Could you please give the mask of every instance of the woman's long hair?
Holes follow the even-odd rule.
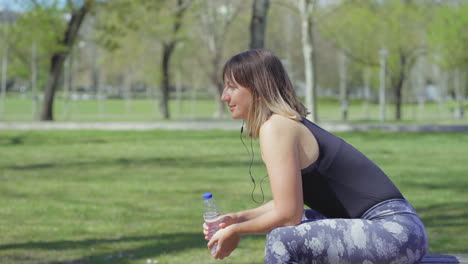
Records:
[[[225,83],[227,81],[243,86],[251,91],[253,98],[253,102],[248,112],[246,123],[247,135],[254,138],[258,138],[261,125],[273,114],[278,114],[298,121],[307,115],[307,111],[297,97],[293,86],[280,60],[271,52],[266,50],[259,49],[243,52],[234,56],[225,63],[222,74]]]

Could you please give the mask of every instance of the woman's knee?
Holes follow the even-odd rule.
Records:
[[[294,239],[294,228],[293,226],[287,227],[279,227],[274,229],[267,234],[267,241],[273,242],[277,242],[279,241],[285,243]]]
[[[282,261],[284,263],[288,263],[292,258],[292,251],[290,247],[290,243],[289,242],[293,239],[292,234],[292,229],[289,227],[281,227],[273,229],[268,235],[267,233],[265,248],[265,259],[268,260]],[[270,262],[266,261],[266,263],[278,263],[271,261]]]
[[[273,247],[275,244],[278,248],[280,243],[282,244],[286,243],[288,239],[287,238],[288,236],[286,230],[283,229],[287,229],[284,227],[279,227],[274,229],[269,233],[267,234],[266,239],[266,247]]]

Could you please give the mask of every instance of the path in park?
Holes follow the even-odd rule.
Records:
[[[92,130],[217,130],[239,130],[241,126],[241,122],[237,121],[170,121],[148,122],[0,122],[0,130]],[[352,123],[317,123],[326,130],[333,132],[358,132],[376,130],[391,132],[468,132],[468,125],[441,125],[403,124],[381,123],[368,123],[364,124]]]

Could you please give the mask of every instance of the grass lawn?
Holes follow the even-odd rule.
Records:
[[[161,119],[158,102],[154,100],[144,99],[134,99],[130,101],[111,99],[103,101],[100,107],[96,100],[89,100],[71,101],[67,104],[60,98],[56,98],[54,105],[54,119],[60,121],[156,121]],[[462,120],[455,120],[453,111],[454,103],[450,102],[442,104],[430,102],[425,104],[423,108],[416,104],[402,104],[402,119],[398,122],[405,123],[467,124],[468,120],[467,114]],[[212,119],[216,107],[214,99],[198,99],[194,101],[186,99],[181,101],[171,100],[169,104],[169,110],[173,120],[202,119]],[[6,97],[4,112],[0,114],[0,121],[31,121],[38,118],[33,118],[33,105],[31,99],[16,97]],[[378,122],[380,118],[379,104],[369,104],[367,108],[362,101],[352,100],[349,105],[348,121],[355,122]],[[340,103],[336,99],[320,98],[317,103],[318,109],[318,120],[326,122],[342,122]],[[389,103],[386,108],[386,121],[395,122],[395,105]],[[465,104],[465,112],[468,112],[468,104]]]
[[[30,264],[35,263],[172,263],[219,263],[211,259],[201,232],[202,219],[201,210],[202,194],[211,190],[225,212],[250,208],[257,205],[251,200],[252,185],[248,175],[249,158],[239,139],[239,132],[213,131],[146,131],[142,132],[122,131],[118,132],[98,131],[38,131],[32,132],[0,131],[0,263]],[[367,132],[338,134],[360,149],[384,169],[420,214],[428,230],[430,241],[430,252],[467,254],[468,228],[468,133],[445,133],[440,134]],[[238,249],[224,263],[263,263],[264,235],[243,237]],[[253,170],[258,181],[265,172],[257,150]],[[266,182],[264,186],[267,199],[271,197]]]

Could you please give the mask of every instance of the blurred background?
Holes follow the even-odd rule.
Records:
[[[226,108],[219,100],[223,85],[220,72],[224,62],[234,54],[253,48],[268,48],[282,59],[299,94],[311,112],[310,120],[319,121],[380,122],[384,121],[453,124],[467,123],[466,110],[468,58],[468,1],[462,0],[254,0],[136,0],[1,0],[0,5],[0,56],[1,66],[0,121],[23,121],[46,120],[73,121],[130,121],[222,119],[228,118]]]

